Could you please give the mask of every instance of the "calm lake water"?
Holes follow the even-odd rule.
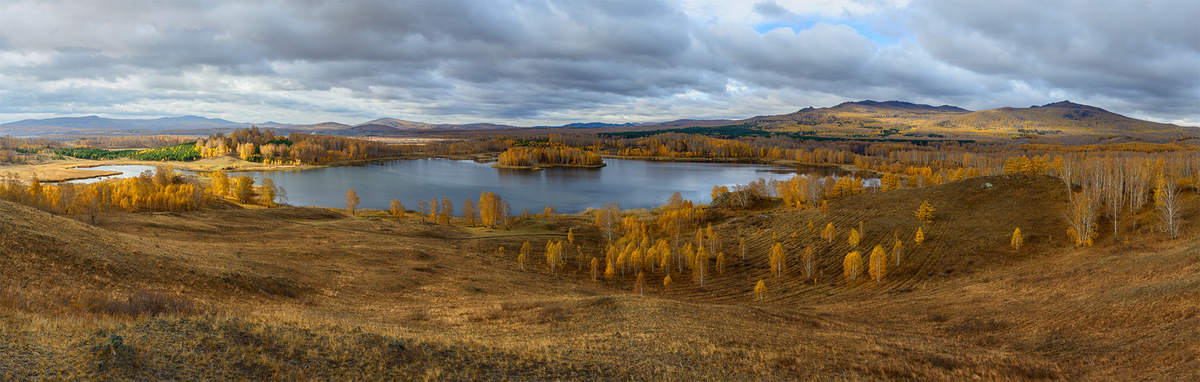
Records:
[[[295,171],[251,172],[247,174],[256,178],[269,177],[287,192],[289,204],[344,208],[346,191],[353,187],[360,199],[359,208],[387,209],[392,198],[399,198],[407,209],[413,209],[418,201],[450,197],[458,211],[465,199],[477,200],[482,191],[491,191],[510,203],[514,216],[527,208],[534,213],[540,213],[545,206],[554,205],[559,213],[578,213],[590,207],[596,208],[615,200],[624,208],[649,208],[665,204],[671,194],[678,191],[686,199],[708,204],[712,186],[743,184],[762,178],[771,179],[787,179],[797,172],[794,168],[765,165],[663,162],[611,159],[604,159],[607,166],[596,169],[572,168],[553,168],[537,171],[492,168],[490,163],[441,159],[424,159],[384,162],[360,166],[336,167]]]
[[[67,181],[66,183],[86,184],[98,182],[110,179],[135,177],[145,171],[154,171],[154,166],[136,165],[113,165],[111,166],[102,166],[83,168],[79,168],[83,170],[108,171],[120,171],[122,174],[116,175]]]
[[[358,208],[388,209],[392,198],[399,198],[408,209],[414,209],[418,201],[450,197],[458,213],[465,199],[477,200],[482,191],[491,191],[510,203],[514,216],[526,209],[539,214],[545,206],[555,206],[559,213],[577,213],[589,208],[596,208],[617,200],[623,209],[656,207],[665,204],[671,193],[680,192],[683,198],[709,204],[713,185],[732,187],[762,178],[784,180],[796,174],[843,175],[841,171],[829,168],[796,168],[768,165],[713,163],[662,162],[614,159],[605,159],[606,167],[594,169],[576,168],[553,168],[537,171],[492,168],[490,163],[479,163],[467,160],[423,159],[382,162],[358,166],[348,166],[289,171],[230,173],[233,177],[243,174],[254,177],[259,185],[263,177],[268,177],[285,190],[290,205],[344,208],[346,190],[353,188],[361,200]],[[96,167],[91,169],[123,172],[117,176],[73,181],[79,183],[90,183],[106,179],[131,177],[154,168],[149,166],[122,165]],[[867,183],[878,183],[878,179],[867,179]]]

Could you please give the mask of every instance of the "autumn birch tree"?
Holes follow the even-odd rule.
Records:
[[[847,282],[851,282],[857,279],[857,278],[861,273],[863,266],[861,254],[857,251],[853,251],[846,255],[843,262],[844,276]]]
[[[390,209],[389,211],[394,218],[398,220],[403,218],[406,211],[400,200],[397,198],[391,201],[390,205]]]
[[[531,246],[529,242],[525,241],[520,249],[518,257],[518,262],[519,266],[523,271],[525,268],[525,264],[531,251]]]
[[[621,211],[618,202],[611,202],[604,205],[601,209],[596,212],[595,221],[596,225],[604,236],[607,244],[612,244],[616,238],[620,231],[622,223],[621,216]]]
[[[1068,235],[1074,240],[1074,244],[1078,247],[1091,246],[1096,236],[1096,223],[1098,204],[1093,190],[1088,187],[1084,187],[1082,192],[1078,193],[1070,200],[1067,211],[1065,215],[1068,225]]]
[[[591,278],[593,282],[597,281],[598,277],[599,267],[599,259],[593,256],[590,263],[591,267],[590,271],[591,275]]]
[[[1167,177],[1160,186],[1160,190],[1156,194],[1156,207],[1160,223],[1160,230],[1167,233],[1171,239],[1177,238],[1179,231],[1181,220],[1180,213],[1179,188],[1173,177]]]
[[[887,255],[882,246],[878,245],[873,249],[869,259],[869,271],[871,278],[877,282],[881,282],[882,278],[886,277],[887,259]]]
[[[785,263],[785,254],[781,243],[776,242],[772,247],[769,257],[770,268],[772,273],[777,277],[780,277],[784,271]]]
[[[262,191],[262,197],[261,199],[264,206],[271,207],[275,207],[279,205],[275,201],[278,194],[278,189],[271,178],[264,177],[262,181],[262,186],[260,187]]]
[[[814,268],[815,264],[814,253],[812,246],[806,247],[803,255],[802,262],[805,273],[806,278],[811,279],[813,276]]]
[[[475,203],[469,198],[464,201],[462,207],[461,215],[466,221],[468,226],[472,227],[476,225],[476,221],[478,213]]]
[[[350,212],[351,216],[355,216],[355,209],[359,203],[359,198],[356,193],[354,189],[348,189],[345,199],[346,199],[346,209]]]
[[[1023,242],[1023,238],[1019,227],[1014,230],[1010,243],[1011,247],[1015,249],[1019,250]]]
[[[894,261],[895,266],[898,267],[900,264],[901,258],[903,255],[903,244],[901,240],[897,239],[892,249],[892,253],[891,255]]]

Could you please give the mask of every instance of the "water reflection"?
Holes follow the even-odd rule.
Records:
[[[683,198],[708,204],[713,185],[731,187],[760,179],[786,180],[798,172],[796,168],[767,165],[716,163],[660,162],[606,159],[607,166],[602,168],[554,168],[538,171],[493,168],[487,163],[438,159],[423,159],[375,163],[361,166],[332,167],[294,171],[250,172],[243,173],[260,180],[267,176],[286,190],[291,205],[344,207],[346,190],[354,188],[360,199],[359,208],[388,209],[391,199],[398,198],[411,210],[418,201],[450,197],[458,211],[465,199],[477,200],[482,191],[495,192],[510,203],[514,215],[525,209],[539,213],[545,206],[554,205],[560,213],[574,213],[617,200],[623,208],[650,208],[664,204],[671,193],[680,192]],[[846,174],[837,168],[817,167],[798,170],[804,173],[820,176]],[[127,172],[122,176],[135,176],[150,166],[107,166],[102,169]],[[867,184],[878,184],[878,179],[868,179]]]

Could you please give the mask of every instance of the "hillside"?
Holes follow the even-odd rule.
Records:
[[[573,228],[586,256],[598,256],[598,236],[588,216],[525,220],[511,230],[455,227],[422,223],[415,217],[397,221],[369,211],[355,218],[321,208],[225,209],[180,214],[148,213],[104,215],[93,225],[0,201],[0,323],[0,368],[9,379],[35,379],[47,372],[74,378],[233,379],[746,380],[782,379],[913,380],[1182,380],[1200,377],[1200,355],[1185,342],[1200,333],[1200,228],[1187,223],[1183,240],[1165,241],[1157,233],[1120,233],[1119,243],[1078,250],[1066,244],[1061,216],[1067,192],[1055,178],[1036,176],[992,176],[927,187],[833,199],[828,218],[818,211],[777,209],[766,205],[752,212],[719,208],[710,215],[731,263],[701,288],[688,274],[671,273],[676,282],[664,290],[660,274],[651,275],[647,297],[632,294],[633,274],[596,282],[569,257],[565,272],[549,275],[537,249],[524,270],[515,261],[523,241],[563,240],[567,228]],[[841,277],[841,256],[850,250],[845,233],[861,221],[866,230],[863,249],[901,237],[906,249],[900,264],[880,283],[864,280],[848,283]],[[765,261],[773,233],[791,254],[784,277],[772,277]],[[911,212],[926,199],[938,209],[921,246],[910,241],[917,223]],[[805,279],[798,260],[800,247],[817,248],[817,277]],[[810,219],[817,227],[831,221],[839,233],[832,244],[821,241],[806,228]],[[1027,232],[1026,246],[1016,251],[1006,244],[1014,226]],[[1185,216],[1200,214],[1200,196],[1187,194]],[[751,287],[762,278],[770,288],[765,301],[756,301]],[[747,260],[737,257],[740,236],[748,242]],[[1143,227],[1155,217],[1141,215]],[[1110,232],[1097,242],[1112,243]]]
[[[848,102],[825,108],[806,108],[789,114],[762,116],[732,121],[686,121],[669,127],[690,128],[707,127],[733,135],[748,135],[735,130],[786,133],[793,136],[844,139],[894,139],[913,140],[946,139],[989,141],[1014,141],[1077,144],[1133,142],[1171,142],[1200,138],[1200,128],[1157,123],[1133,119],[1090,106],[1076,104],[1065,101],[1027,108],[1002,108],[974,112],[950,105],[935,106],[896,101],[868,101]]]
[[[935,125],[953,130],[967,129],[976,131],[1009,135],[1022,134],[1036,134],[1040,136],[1053,137],[1062,136],[1066,138],[1089,139],[1088,144],[1106,138],[1123,138],[1129,140],[1137,139],[1160,142],[1174,141],[1184,137],[1200,135],[1200,129],[1157,123],[1129,118],[1097,107],[1072,103],[1068,101],[1062,101],[1041,106],[1032,106],[1028,108],[1004,108],[981,111],[947,118],[934,122]]]

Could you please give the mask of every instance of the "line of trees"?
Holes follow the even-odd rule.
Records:
[[[25,183],[15,174],[6,174],[0,182],[0,198],[59,214],[92,214],[119,211],[187,211],[199,209],[215,196],[204,183],[189,182],[167,166],[158,166],[153,172],[147,171],[138,176],[114,181],[85,184],[64,183],[47,185],[34,178]]]

